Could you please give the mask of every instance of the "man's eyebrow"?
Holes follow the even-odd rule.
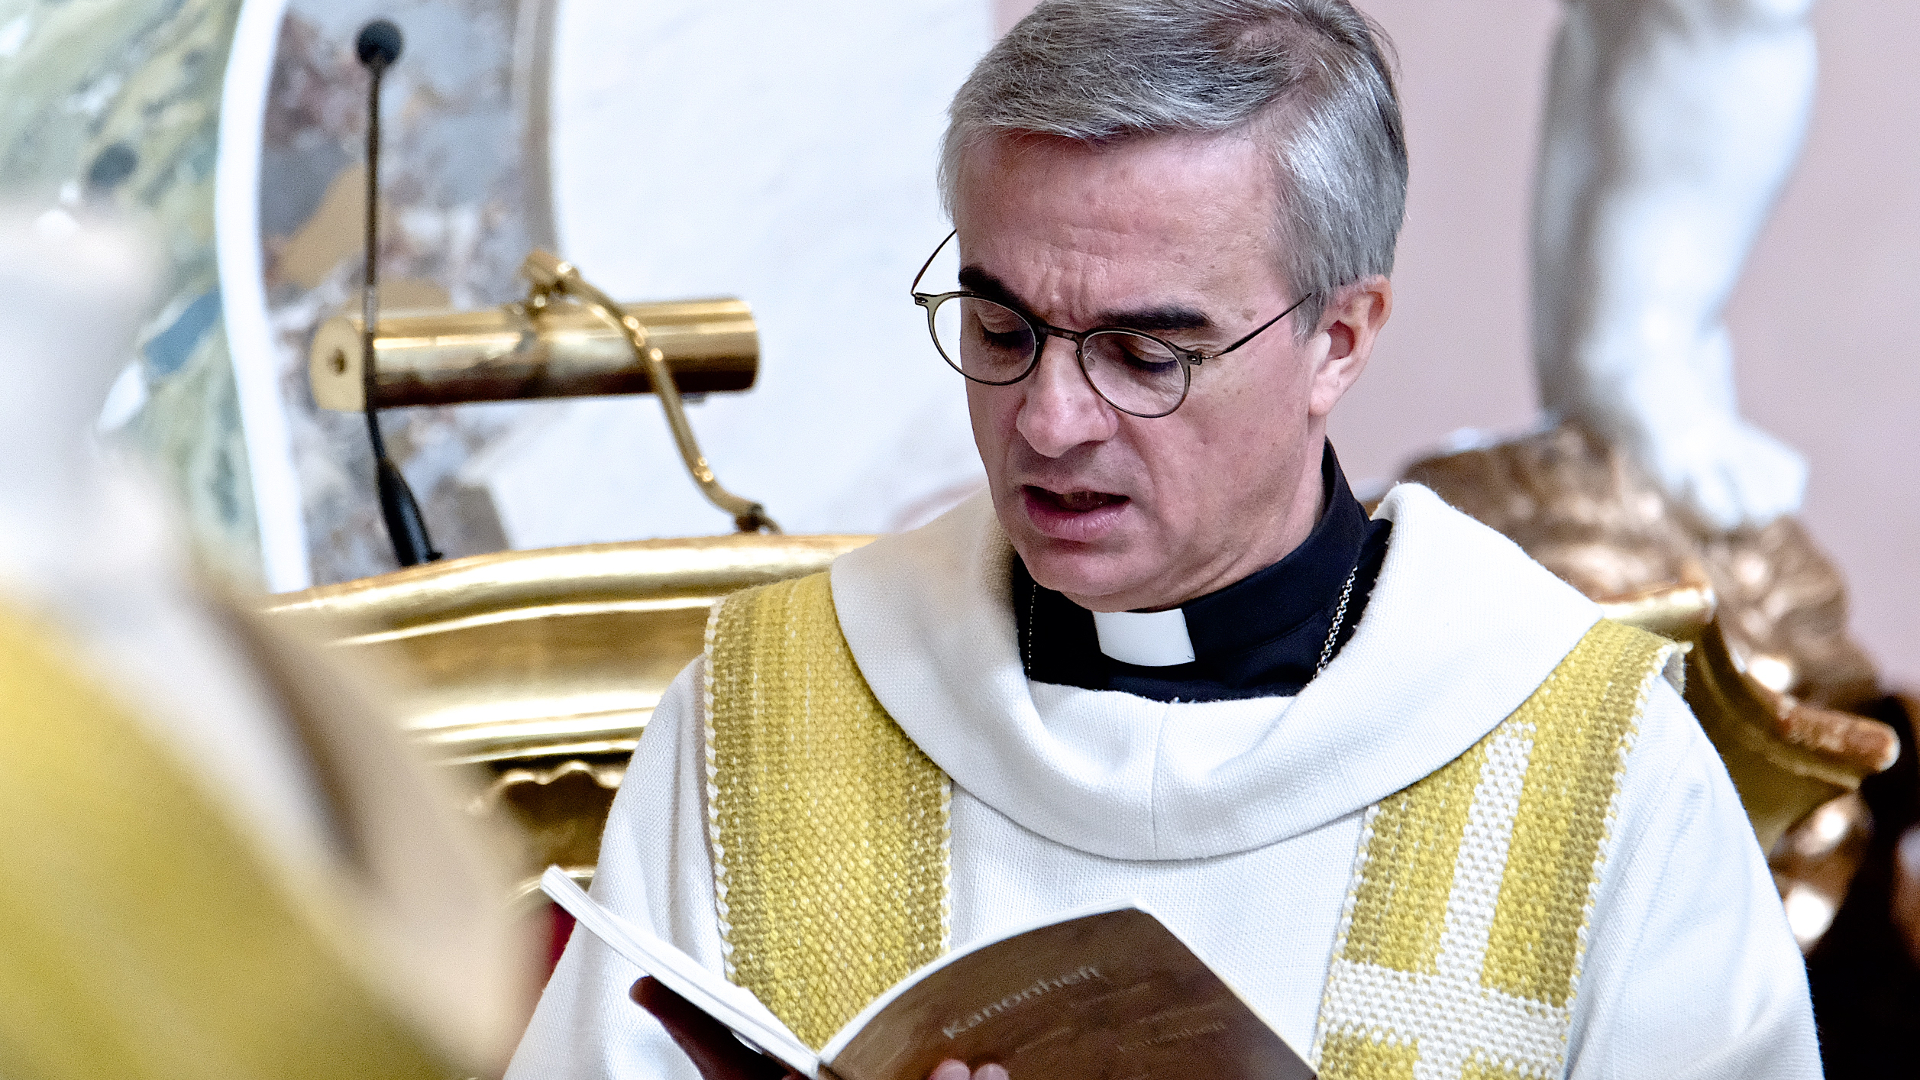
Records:
[[[1096,326],[1152,331],[1201,330],[1213,328],[1214,323],[1204,312],[1176,305],[1133,310],[1111,310],[1100,314],[1095,321]],[[1005,305],[1031,317],[1031,309],[1006,285],[990,273],[976,266],[966,266],[961,269],[958,279],[962,288],[979,296]]]
[[[1204,330],[1212,328],[1214,324],[1206,314],[1191,308],[1170,305],[1162,307],[1127,311],[1110,311],[1101,314],[1097,321],[1099,325],[1146,331]]]
[[[959,270],[958,281],[961,288],[982,298],[1000,303],[1026,314],[1031,312],[1008,287],[996,277],[979,267],[968,265]]]

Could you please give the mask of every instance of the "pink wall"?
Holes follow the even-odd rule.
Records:
[[[1546,0],[1372,0],[1363,5],[1386,28],[1399,51],[1412,169],[1408,214],[1395,272],[1396,311],[1369,370],[1335,415],[1332,434],[1353,480],[1386,480],[1405,463],[1463,427],[1506,433],[1532,425],[1536,407],[1527,343],[1526,229],[1535,134],[1543,104],[1545,57],[1557,12]]]
[[[1891,679],[1920,688],[1920,355],[1920,193],[1920,68],[1913,63],[1912,43],[1920,38],[1920,6],[1857,0],[1823,0],[1817,17],[1822,63],[1820,94],[1803,159],[1762,239],[1730,311],[1744,409],[1749,416],[1808,455],[1812,468],[1804,520],[1841,564],[1852,587],[1855,630]],[[1540,0],[1360,0],[1393,37],[1400,51],[1413,166],[1409,216],[1396,277],[1400,306],[1374,365],[1336,419],[1335,434],[1354,477],[1389,477],[1402,462],[1461,426],[1510,432],[1533,422],[1535,402],[1526,350],[1525,232],[1531,172],[1546,60],[1559,5]]]
[[[1855,629],[1887,674],[1911,689],[1920,689],[1920,143],[1920,66],[1915,65],[1915,43],[1920,40],[1920,5],[1858,0],[1825,0],[1818,15],[1823,65],[1820,95],[1804,159],[1760,245],[1730,312],[1748,413],[1808,454],[1813,466],[1804,518],[1845,568],[1852,590]]]
[[[1823,0],[1817,15],[1823,69],[1813,125],[1801,165],[1760,243],[1730,311],[1744,410],[1810,457],[1812,472],[1804,519],[1842,566],[1852,587],[1854,628],[1889,678],[1920,689],[1920,363],[1920,158],[1920,72],[1912,48],[1920,38],[1920,4]],[[1526,234],[1531,176],[1547,54],[1560,9],[1552,0],[1358,0],[1389,32],[1399,50],[1413,168],[1408,220],[1395,279],[1399,307],[1369,371],[1335,417],[1334,436],[1354,480],[1384,479],[1461,427],[1513,433],[1533,424],[1537,411],[1527,348]],[[1033,5],[1018,0],[994,0],[1003,26]]]

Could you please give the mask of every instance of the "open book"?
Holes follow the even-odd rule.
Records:
[[[1309,1067],[1231,988],[1155,917],[1134,904],[1109,905],[1017,931],[948,955],[918,970],[870,1004],[816,1054],[746,989],[727,982],[675,948],[598,904],[555,867],[541,879],[545,893],[609,946],[767,1055],[816,1080],[924,1080],[937,1063],[950,1057],[975,1066],[997,1061],[1017,1080],[1128,1080],[1203,1076],[1210,1080],[1314,1080]]]

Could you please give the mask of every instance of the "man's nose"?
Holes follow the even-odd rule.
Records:
[[[1097,394],[1079,366],[1074,342],[1055,337],[1047,340],[1035,371],[1023,383],[1025,392],[1016,423],[1017,429],[1035,451],[1046,457],[1060,457],[1078,445],[1109,439],[1117,429],[1116,411]]]

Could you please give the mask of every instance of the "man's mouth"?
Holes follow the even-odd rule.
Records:
[[[1056,492],[1037,486],[1029,485],[1025,489],[1029,496],[1055,509],[1071,513],[1084,513],[1127,502],[1128,496],[1089,490],[1075,490],[1064,492]]]
[[[1053,540],[1074,543],[1094,543],[1106,538],[1128,518],[1130,498],[1124,495],[1087,489],[1056,491],[1036,485],[1026,485],[1021,489],[1027,522],[1040,534]]]

